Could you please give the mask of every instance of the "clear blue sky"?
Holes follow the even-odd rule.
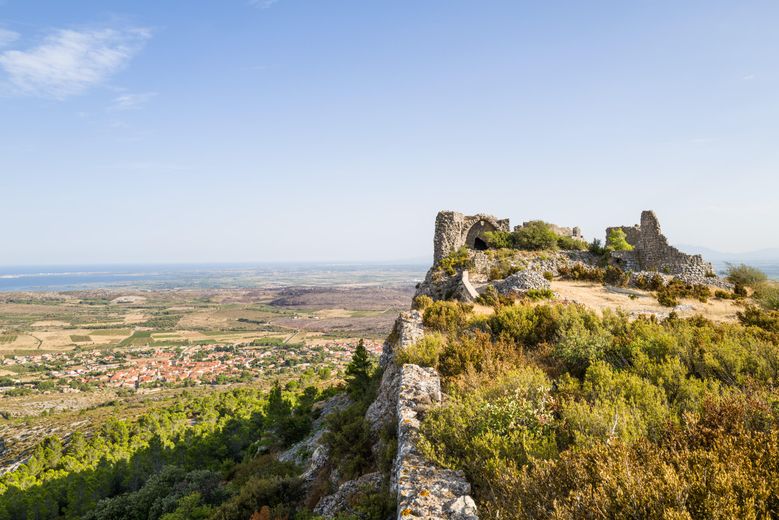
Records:
[[[582,227],[588,237],[601,236],[606,225],[637,223],[641,209],[655,209],[671,241],[733,251],[779,246],[779,3],[772,1],[662,1],[342,0],[78,1],[0,0],[0,264],[14,264],[403,259],[431,255],[433,219],[438,209],[493,213],[516,222],[536,218]]]

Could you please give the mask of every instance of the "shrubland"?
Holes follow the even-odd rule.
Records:
[[[739,315],[740,323],[715,323],[701,318],[631,319],[619,312],[597,313],[573,304],[495,304],[494,315],[473,315],[467,306],[452,302],[432,302],[425,310],[425,324],[438,331],[398,354],[401,361],[436,367],[449,397],[442,406],[428,412],[421,426],[423,452],[441,465],[466,471],[483,518],[765,518],[779,515],[779,352],[779,312],[749,305]]]

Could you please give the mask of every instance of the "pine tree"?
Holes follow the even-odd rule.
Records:
[[[289,402],[283,398],[281,386],[277,380],[269,393],[267,408],[267,416],[272,419],[277,420],[287,417],[291,414],[291,406]]]
[[[347,366],[346,371],[347,389],[350,395],[355,399],[359,399],[365,396],[369,388],[373,369],[373,363],[362,339],[361,339],[352,357],[351,361]]]

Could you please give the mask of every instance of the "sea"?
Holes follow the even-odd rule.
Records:
[[[373,285],[393,286],[414,284],[422,280],[430,264],[420,263],[402,264],[356,263],[200,264],[114,265],[50,266],[0,266],[0,292],[51,292],[104,289],[213,289],[258,288],[293,286]],[[750,264],[765,272],[772,279],[779,280],[779,262]],[[726,267],[725,263],[715,263],[716,270],[722,274]]]
[[[0,266],[0,292],[51,292],[104,289],[220,289],[282,287],[287,286],[378,285],[387,286],[415,284],[423,279],[429,264],[333,263],[279,263],[275,264],[189,264],[46,266]]]

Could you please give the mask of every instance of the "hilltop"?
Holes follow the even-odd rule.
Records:
[[[153,406],[133,400],[91,434],[50,435],[29,448],[26,461],[0,478],[0,517],[24,518],[32,512],[40,518],[249,519],[341,520],[658,518],[701,519],[773,517],[779,515],[779,443],[779,289],[757,269],[735,265],[721,278],[701,255],[689,255],[669,245],[653,212],[643,211],[639,225],[608,227],[603,238],[585,241],[578,229],[534,220],[511,228],[508,220],[482,214],[471,216],[446,211],[437,216],[434,235],[434,263],[416,288],[410,310],[400,312],[381,348],[378,364],[361,340],[338,378],[327,381],[302,377],[266,388],[256,382],[217,392],[181,392]],[[358,304],[350,317],[335,309],[321,309],[322,291],[307,288],[280,291],[273,301],[281,308],[304,305],[323,319],[339,320],[364,316]],[[109,300],[110,305],[150,305],[133,299],[131,303]]]

